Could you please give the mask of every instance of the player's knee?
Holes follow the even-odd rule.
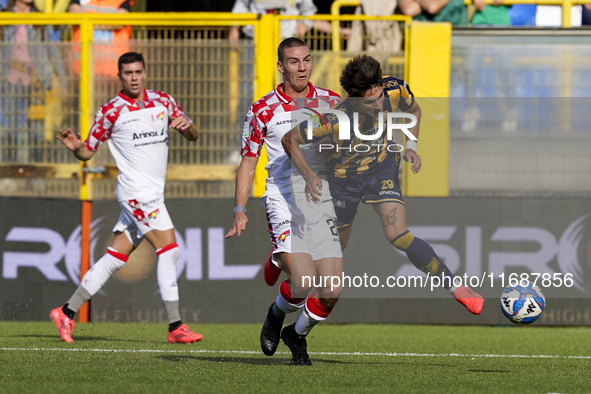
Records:
[[[159,261],[165,261],[169,264],[175,265],[180,255],[180,249],[176,243],[172,243],[162,248],[157,250],[156,253],[159,257]]]
[[[317,289],[318,293],[318,297],[321,299],[334,300],[334,304],[336,301],[340,296],[342,291],[342,286],[341,288],[340,284],[333,283],[330,284],[325,287]]]
[[[101,264],[105,264],[105,268],[109,276],[113,274],[125,266],[129,256],[120,253],[112,247],[109,247],[107,253],[111,257],[107,259],[102,259],[95,265],[100,266]]]
[[[338,295],[335,296],[337,297],[323,298],[319,298],[319,300],[320,304],[326,308],[330,309],[334,308],[338,300],[338,296],[340,295],[340,288],[338,291]]]

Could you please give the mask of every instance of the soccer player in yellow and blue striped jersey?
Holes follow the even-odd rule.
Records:
[[[329,111],[319,112],[313,110],[317,125],[312,131],[312,141],[308,137],[307,122],[303,122],[284,136],[282,142],[293,163],[306,179],[306,192],[315,202],[321,194],[321,182],[308,165],[298,145],[317,141],[320,150],[328,146],[333,149],[329,159],[329,183],[337,218],[337,222],[342,249],[347,246],[359,202],[370,204],[381,220],[383,230],[389,242],[396,248],[406,253],[413,265],[426,274],[440,277],[443,286],[473,314],[479,314],[484,306],[483,298],[466,286],[454,286],[454,275],[429,244],[409,232],[406,223],[406,211],[400,187],[398,172],[401,156],[402,146],[394,143],[385,131],[386,120],[380,117],[397,110],[413,115],[417,120],[414,126],[409,125],[408,131],[418,140],[421,111],[405,81],[389,76],[383,77],[380,63],[372,57],[364,55],[355,58],[348,62],[341,75],[340,83],[349,96],[333,108],[346,114],[351,125],[359,130],[356,134],[351,130],[341,133],[338,115]],[[416,174],[421,168],[421,160],[417,152],[417,142],[408,140],[402,158],[411,164],[411,171]],[[332,138],[332,144],[321,144],[328,138]],[[382,123],[382,133],[377,132]]]

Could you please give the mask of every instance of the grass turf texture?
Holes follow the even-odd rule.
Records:
[[[318,325],[308,337],[308,351],[313,352],[333,352],[342,354],[311,354],[313,367],[291,367],[287,348],[281,343],[276,356],[266,357],[260,352],[259,341],[260,325],[190,325],[205,337],[202,342],[186,345],[171,345],[166,342],[166,324],[112,323],[78,324],[73,333],[74,343],[68,344],[60,341],[54,323],[26,322],[0,322],[0,392],[77,392],[138,392],[273,392],[277,393],[328,392],[440,392],[445,393],[518,392],[522,393],[575,392],[591,392],[591,358],[565,358],[571,356],[591,357],[591,328],[505,327],[395,325]],[[481,357],[485,355],[560,356],[550,358],[506,357]],[[94,349],[149,350],[153,352],[102,352]],[[7,350],[8,348],[73,349],[78,351],[46,350]],[[378,353],[383,355],[345,355],[349,352]],[[415,355],[388,356],[384,353],[411,353]]]

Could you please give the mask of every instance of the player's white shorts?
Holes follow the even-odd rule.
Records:
[[[309,253],[314,261],[326,258],[342,258],[342,254],[340,241],[337,226],[336,216],[332,199],[326,192],[329,187],[325,187],[318,203],[307,201],[305,193],[293,193],[291,203],[292,219],[291,227],[292,235],[292,253]]]
[[[165,205],[163,195],[157,195],[148,198],[124,201],[119,201],[121,212],[117,224],[113,227],[113,232],[124,232],[132,244],[136,247],[141,243],[145,234],[153,230],[165,231],[174,228],[173,224]]]
[[[273,249],[273,263],[278,266],[278,262],[275,257],[277,253],[309,253],[315,261],[323,258],[334,257],[341,258],[342,255],[338,233],[336,227],[336,217],[333,204],[329,194],[325,192],[326,198],[317,204],[307,202],[303,193],[287,194],[268,195],[262,198],[262,203],[266,210],[269,234]],[[298,224],[297,228],[293,228],[292,211]]]
[[[291,213],[290,209],[291,195],[287,194],[265,195],[260,201],[265,208],[267,217],[268,230],[272,246],[273,258],[272,260],[275,265],[279,266],[275,256],[278,253],[291,253]]]

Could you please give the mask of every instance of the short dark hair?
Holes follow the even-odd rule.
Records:
[[[293,36],[282,41],[279,46],[277,50],[278,61],[282,63],[283,63],[285,50],[289,48],[305,46],[309,49],[308,45],[302,40]]]
[[[362,97],[368,90],[373,88],[382,84],[382,69],[380,64],[375,58],[365,55],[355,57],[348,62],[342,72],[340,79],[340,84],[350,97]]]
[[[122,66],[124,64],[129,64],[137,62],[141,62],[144,69],[145,69],[145,62],[142,54],[134,52],[129,52],[120,56],[118,60],[118,71],[121,72]]]

